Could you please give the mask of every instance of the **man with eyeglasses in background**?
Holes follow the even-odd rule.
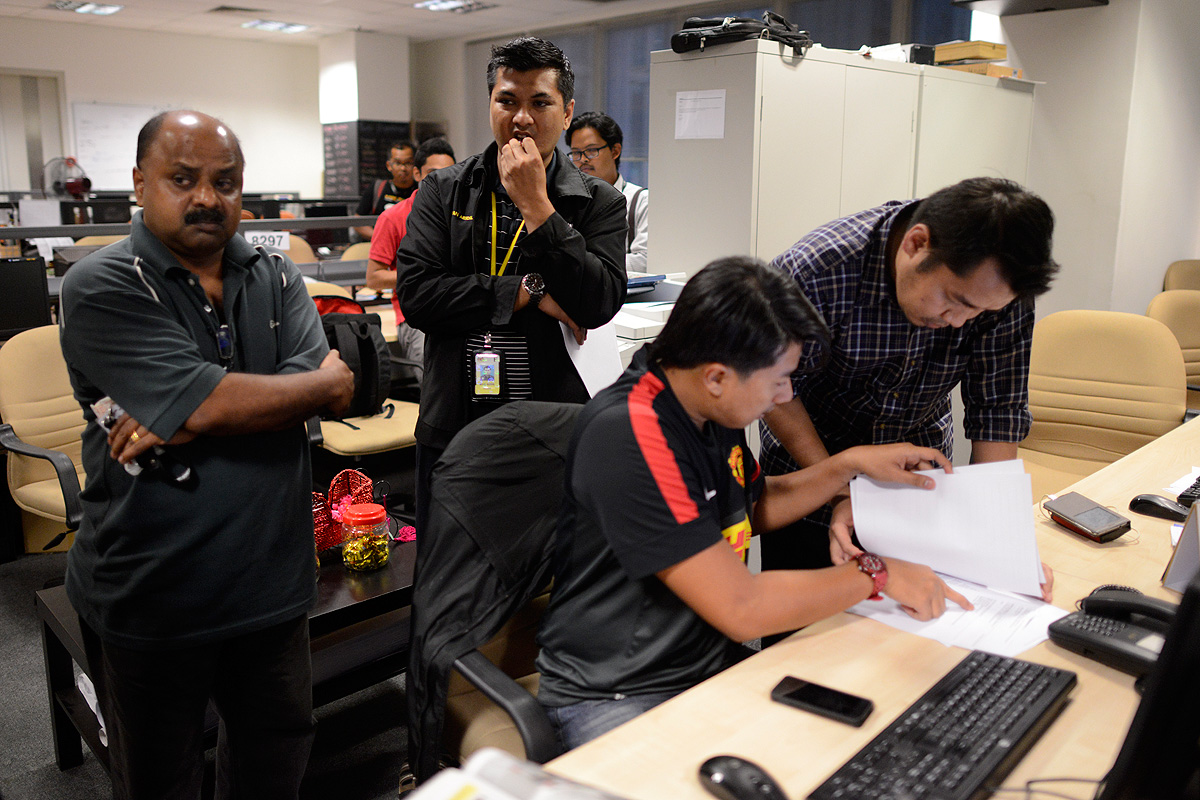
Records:
[[[356,211],[357,216],[377,215],[408,198],[416,190],[416,180],[413,172],[415,147],[410,141],[399,141],[392,144],[389,151],[390,155],[386,165],[391,177],[376,179],[369,190],[364,192]],[[369,241],[373,234],[373,225],[354,227],[355,231],[363,241]]]
[[[623,193],[627,202],[626,272],[645,272],[647,265],[648,239],[648,189],[625,180],[619,173],[620,160],[623,144],[623,133],[617,122],[605,114],[597,112],[585,112],[574,119],[566,133],[570,160],[583,172],[606,181]]]

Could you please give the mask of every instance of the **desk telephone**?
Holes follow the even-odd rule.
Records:
[[[1102,586],[1080,601],[1080,610],[1050,624],[1048,631],[1050,639],[1060,646],[1137,677],[1147,674],[1153,667],[1164,644],[1165,637],[1178,607],[1171,602],[1145,596],[1135,590],[1119,587]]]

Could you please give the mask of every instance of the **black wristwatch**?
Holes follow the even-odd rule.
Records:
[[[521,286],[526,290],[530,297],[530,301],[529,305],[535,308],[538,306],[545,294],[545,284],[541,275],[537,273],[527,273],[522,277]]]

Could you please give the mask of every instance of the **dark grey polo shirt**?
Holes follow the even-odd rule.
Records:
[[[315,598],[309,447],[301,424],[284,431],[235,436],[204,436],[171,448],[172,455],[193,467],[194,482],[182,487],[147,472],[133,478],[109,454],[105,436],[89,406],[106,394],[162,439],[170,439],[224,377],[215,334],[219,323],[198,281],[146,227],[138,213],[129,238],[82,259],[65,276],[61,297],[61,340],[75,393],[89,422],[83,434],[83,458],[88,477],[81,496],[85,515],[68,558],[67,592],[79,613],[103,638],[123,646],[146,649],[198,644],[260,629],[305,612]],[[296,267],[284,257],[266,255],[236,235],[226,247],[224,265],[224,315],[233,335],[232,371],[276,375],[315,369],[329,350],[315,309]]]

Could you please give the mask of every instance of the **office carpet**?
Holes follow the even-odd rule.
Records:
[[[34,592],[65,572],[66,554],[25,555],[0,566],[0,793],[2,800],[94,800],[112,796],[106,772],[86,748],[82,765],[62,772],[55,765],[40,635],[34,604]],[[389,800],[395,798],[400,767],[407,755],[403,677],[397,677],[317,710],[317,735],[301,794],[304,799],[333,798],[340,800]]]

